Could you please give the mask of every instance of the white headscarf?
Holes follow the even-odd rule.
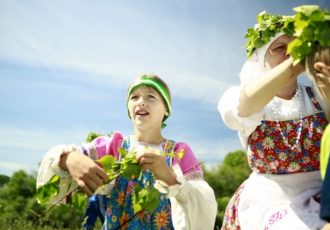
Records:
[[[269,42],[263,46],[255,50],[253,54],[244,64],[239,74],[241,84],[245,84],[249,81],[258,77],[262,74],[266,72],[265,63],[265,55],[269,47],[276,39],[285,34],[286,33],[280,32],[275,35],[275,36],[271,38]]]

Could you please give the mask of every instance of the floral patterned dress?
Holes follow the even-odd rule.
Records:
[[[150,187],[154,185],[155,179],[153,174],[149,171],[143,171],[141,180],[136,179],[128,180],[123,177],[119,177],[116,179],[114,187],[108,197],[108,204],[106,210],[106,216],[103,229],[148,229],[167,230],[174,229],[171,218],[171,205],[169,199],[167,199],[165,194],[161,194],[159,198],[160,203],[153,213],[149,213],[146,211],[142,211],[134,214],[132,199],[133,186],[137,184],[143,187]],[[164,153],[169,153],[173,151],[174,141],[169,140],[163,144]],[[123,146],[127,152],[131,149],[129,137],[128,139],[124,139]],[[168,166],[170,166],[173,158],[166,154],[166,162]]]
[[[217,210],[217,205],[214,192],[204,179],[201,165],[194,153],[188,144],[184,142],[176,142],[168,140],[158,145],[153,145],[137,141],[135,137],[130,135],[127,140],[120,132],[116,131],[110,136],[101,136],[96,138],[90,143],[84,143],[81,145],[69,144],[71,145],[63,144],[52,147],[44,156],[39,167],[37,179],[37,189],[48,183],[54,175],[60,176],[60,192],[47,203],[52,204],[56,204],[68,193],[76,189],[77,185],[69,173],[61,168],[59,164],[62,154],[77,151],[89,157],[93,160],[97,160],[109,154],[119,160],[121,155],[120,148],[139,151],[141,146],[143,152],[145,146],[151,147],[155,153],[163,152],[164,153],[169,152],[172,154],[166,154],[166,162],[171,168],[176,176],[178,184],[167,186],[161,183],[153,183],[155,179],[153,175],[147,171],[143,173],[143,179],[140,180],[120,178],[99,188],[95,193],[106,198],[105,207],[101,210],[106,213],[103,229],[186,229],[195,230],[206,229],[210,230],[214,228]],[[155,186],[157,190],[164,192],[159,196],[160,204],[153,213],[139,212],[134,216],[132,206],[132,188],[135,183],[141,186]]]
[[[252,133],[248,139],[248,143],[250,150],[248,154],[248,158],[249,164],[253,171],[262,174],[293,174],[305,172],[310,172],[319,170],[319,164],[320,141],[324,129],[328,123],[320,105],[316,100],[310,87],[307,87],[306,90],[309,97],[318,112],[309,116],[303,117],[302,122],[301,138],[299,140],[299,144],[292,151],[283,140],[280,131],[277,127],[280,126],[286,136],[290,144],[294,143],[300,124],[300,119],[281,121],[277,121],[263,120],[259,126]],[[241,196],[248,180],[240,186],[228,204],[225,214],[222,229],[241,229],[239,218],[239,212],[238,208]],[[281,219],[285,216],[287,211],[283,209],[285,211],[276,213],[276,215],[269,219],[268,225],[266,224],[264,229],[269,229],[268,227]]]

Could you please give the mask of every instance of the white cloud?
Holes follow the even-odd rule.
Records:
[[[0,165],[1,171],[3,170],[16,171],[22,169],[26,170],[28,168],[25,165],[17,163],[9,162],[0,161]]]
[[[51,69],[55,68],[94,73],[89,75],[88,81],[125,87],[133,77],[146,72],[154,72],[167,80],[173,89],[174,95],[201,100],[213,104],[230,83],[228,79],[238,71],[232,70],[234,74],[228,74],[228,70],[238,57],[227,49],[231,45],[221,46],[225,42],[221,32],[216,29],[216,24],[201,24],[197,21],[190,21],[183,16],[177,22],[175,13],[165,20],[160,20],[151,5],[140,6],[136,9],[127,5],[103,2],[92,6],[86,1],[69,3],[65,1],[48,2],[36,1],[32,4],[22,4],[14,1],[10,1],[3,5],[4,14],[0,17],[0,31],[2,35],[0,39],[0,57],[4,59],[22,62],[34,66],[45,66]],[[130,22],[135,19],[136,27]],[[228,63],[221,66],[224,62]]]
[[[0,148],[8,148],[23,149],[31,151],[44,151],[57,144],[66,143],[75,141],[79,140],[79,142],[83,140],[88,132],[84,131],[74,131],[62,130],[61,132],[57,130],[55,131],[39,129],[35,129],[35,130],[12,127],[5,125],[0,125],[0,136],[2,137],[0,140]]]
[[[37,170],[37,166],[46,152],[52,147],[59,144],[68,143],[66,144],[74,143],[79,144],[86,136],[87,131],[72,131],[66,130],[58,131],[54,131],[39,129],[35,129],[35,130],[12,127],[0,124],[0,136],[2,137],[0,140],[0,173],[10,174],[16,170],[20,169],[31,170]]]

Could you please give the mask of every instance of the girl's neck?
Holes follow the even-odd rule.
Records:
[[[295,94],[297,86],[298,86],[296,81],[295,81],[291,83],[281,89],[276,96],[281,98],[284,99],[288,100],[292,99],[292,98]]]
[[[135,132],[135,137],[138,142],[142,142],[146,143],[153,144],[157,145],[163,142],[165,139],[166,138],[162,137],[160,130],[158,131],[147,131],[143,130],[143,131],[136,129]]]

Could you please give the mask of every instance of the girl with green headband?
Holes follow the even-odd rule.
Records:
[[[74,182],[88,195],[101,192],[105,195],[106,203],[103,229],[187,229],[191,230],[210,229],[214,228],[217,209],[217,205],[214,193],[212,189],[203,178],[203,173],[200,165],[189,145],[183,142],[177,142],[163,137],[161,131],[165,121],[171,115],[171,101],[170,92],[166,84],[158,77],[154,75],[143,75],[135,80],[127,90],[127,103],[128,115],[132,122],[135,134],[129,136],[125,136],[119,132],[115,132],[110,136],[103,136],[96,138],[93,142],[79,146],[71,145],[58,146],[50,150],[43,159],[39,171],[37,181],[37,188],[41,187],[51,180],[55,174],[61,176],[61,191],[70,191],[70,182]],[[109,184],[109,178],[105,171],[94,161],[101,162],[106,156],[110,156],[116,160],[122,162],[124,157],[132,156],[129,161],[138,163],[123,168],[124,171]],[[142,169],[141,173],[136,176],[134,172]],[[149,202],[144,208],[140,208],[145,202]],[[149,195],[144,192],[149,190]],[[99,187],[105,183],[106,186]]]
[[[249,178],[239,187],[227,206],[223,223],[222,229],[245,229],[250,230],[281,229],[318,229],[324,225],[324,221],[320,219],[318,211],[321,205],[313,198],[320,192],[322,182],[319,173],[319,160],[320,142],[323,131],[328,122],[324,112],[329,110],[329,106],[320,96],[314,85],[305,86],[297,80],[299,74],[303,72],[303,65],[295,63],[293,59],[287,53],[287,47],[293,39],[293,24],[292,17],[273,15],[262,12],[258,17],[258,24],[249,30],[246,35],[248,41],[246,46],[249,57],[243,66],[240,74],[241,84],[228,89],[219,101],[218,108],[224,122],[229,128],[237,130],[242,144],[247,150],[247,156],[252,172]]]

